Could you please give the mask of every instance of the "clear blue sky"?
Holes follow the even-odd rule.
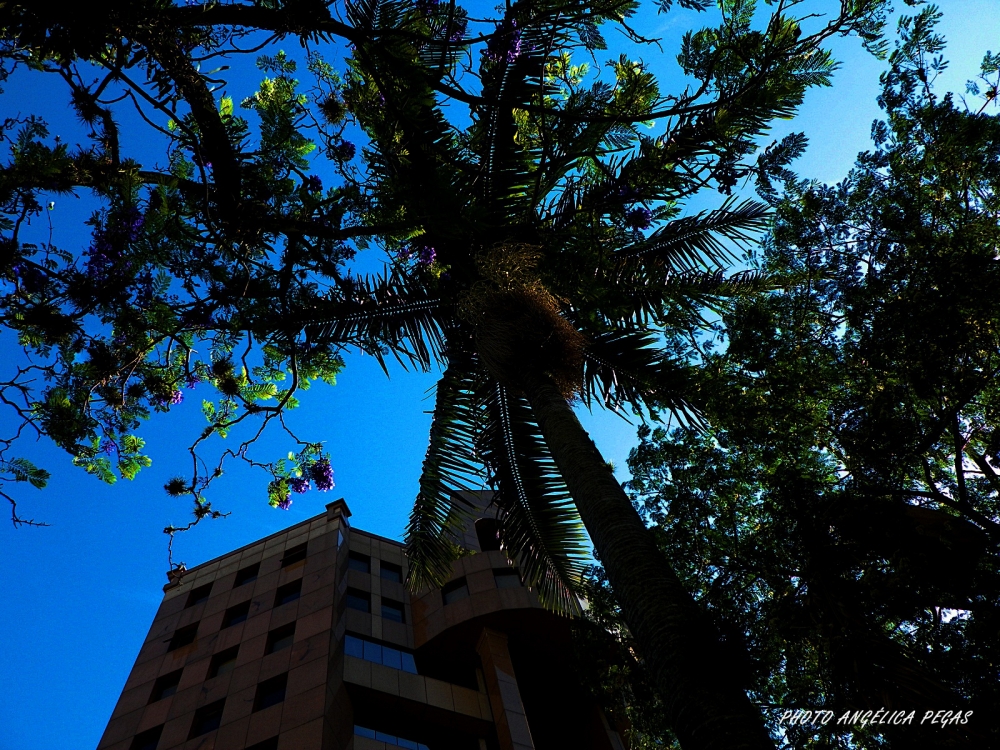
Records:
[[[51,527],[14,529],[0,521],[0,617],[4,634],[0,649],[0,677],[7,689],[0,707],[0,750],[88,750],[97,744],[161,598],[167,564],[164,526],[188,521],[188,502],[166,498],[161,486],[187,459],[183,449],[205,424],[199,410],[201,392],[187,390],[185,404],[147,424],[142,431],[155,463],[134,481],[105,486],[71,466],[68,457],[42,442],[24,451],[54,472],[48,490],[23,495],[23,514],[49,522]],[[395,371],[388,381],[372,359],[351,355],[336,387],[317,387],[305,394],[292,422],[301,436],[324,441],[332,456],[337,486],[330,492],[299,495],[289,512],[268,508],[262,475],[235,469],[208,494],[217,507],[233,514],[177,538],[175,558],[192,566],[321,512],[325,503],[343,496],[352,510],[355,526],[400,539],[416,489],[427,436],[434,375]],[[867,148],[882,64],[865,54],[854,40],[833,44],[842,66],[831,89],[811,91],[799,118],[775,131],[804,130],[811,139],[810,151],[795,167],[801,175],[829,181],[842,179],[858,151]],[[965,80],[974,77],[984,51],[998,47],[996,5],[992,0],[958,0],[942,3],[946,15],[941,29],[950,43],[947,56],[953,63],[941,87],[962,92]],[[67,113],[52,109],[64,101],[65,92],[54,84],[12,80],[1,99],[3,116],[44,110],[54,123],[69,123]],[[635,427],[610,414],[582,414],[584,423],[624,480],[625,459],[635,442]],[[646,49],[643,58],[670,79],[678,35],[693,22],[687,12],[661,18],[644,11],[639,30],[665,39],[664,55]],[[63,198],[53,213],[56,244],[76,248],[86,243],[80,221],[90,209],[81,202]],[[0,375],[11,366],[11,334],[0,330]],[[262,446],[260,455],[267,460],[288,447],[276,440]],[[232,91],[238,99],[251,91]]]

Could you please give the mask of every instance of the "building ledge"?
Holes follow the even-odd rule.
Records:
[[[493,723],[493,717],[488,697],[484,694],[468,688],[439,680],[398,670],[351,656],[344,655],[344,682],[418,704],[462,715],[475,720]]]

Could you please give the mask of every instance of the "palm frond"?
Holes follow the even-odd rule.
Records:
[[[636,411],[652,407],[667,408],[683,419],[686,424],[698,425],[703,421],[697,410],[684,395],[691,392],[686,368],[677,362],[657,346],[658,340],[655,334],[632,329],[609,331],[591,336],[584,354],[584,379],[583,398],[588,407],[595,399],[616,412],[626,403]]]
[[[410,364],[427,370],[433,361],[440,359],[444,346],[442,329],[450,315],[450,306],[431,294],[425,286],[395,271],[388,271],[382,275],[350,278],[342,281],[336,295],[298,316],[294,322],[303,328],[310,339],[345,346],[356,346],[375,357],[385,371],[385,351],[390,352],[405,367]]]
[[[484,487],[486,478],[483,465],[474,460],[482,415],[476,391],[475,363],[471,356],[454,357],[438,383],[429,444],[422,467],[419,493],[410,516],[406,537],[409,566],[409,585],[415,590],[444,583],[452,573],[452,563],[460,554],[456,533],[472,518],[457,492],[463,490],[474,491]]]
[[[766,228],[769,208],[764,204],[750,199],[735,205],[735,199],[728,199],[721,208],[673,220],[643,240],[620,250],[615,256],[622,262],[639,262],[644,264],[665,266],[679,272],[696,270],[709,265],[718,266],[735,259],[728,243],[743,244],[752,240],[754,235]]]
[[[704,325],[708,323],[704,316],[705,311],[720,315],[726,310],[728,301],[775,289],[775,281],[765,273],[754,271],[744,271],[729,275],[722,271],[692,271],[673,273],[640,265],[616,269],[607,294],[601,301],[601,315],[616,327],[660,323],[674,310],[681,310],[691,319]]]
[[[585,533],[574,503],[535,421],[530,407],[524,398],[512,394],[497,382],[490,383],[486,401],[488,421],[478,448],[490,469],[496,492],[494,499],[501,524],[501,540],[506,553],[517,562],[524,584],[536,590],[543,604],[555,610],[570,613],[577,612],[579,607],[575,594],[589,560]]]

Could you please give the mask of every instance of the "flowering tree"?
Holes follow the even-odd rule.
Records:
[[[721,658],[714,628],[690,597],[571,411],[576,397],[642,413],[654,402],[696,420],[685,387],[687,373],[670,348],[700,324],[702,309],[762,284],[755,275],[723,275],[733,249],[763,227],[765,206],[726,198],[718,209],[682,217],[683,201],[707,187],[729,194],[740,179],[779,176],[804,143],[797,135],[756,153],[771,120],[792,115],[809,86],[828,83],[834,61],[820,46],[830,35],[856,33],[876,41],[880,2],[844,1],[833,18],[800,23],[781,2],[763,19],[749,0],[726,0],[718,26],[686,34],[678,60],[691,85],[677,94],[663,94],[646,65],[624,56],[590,67],[608,49],[600,27],[613,27],[634,44],[648,42],[629,24],[637,5],[629,0],[576,3],[522,2],[477,25],[456,4],[372,0],[341,5],[313,1],[176,7],[162,2],[108,3],[98,11],[56,10],[12,2],[2,9],[4,56],[10,66],[58,76],[92,135],[90,146],[73,150],[51,141],[37,118],[6,123],[9,157],[0,192],[7,213],[4,318],[34,358],[6,387],[6,400],[26,428],[48,435],[98,477],[129,476],[144,463],[138,421],[175,403],[187,382],[209,381],[221,396],[205,408],[209,426],[193,445],[194,472],[167,484],[168,492],[194,496],[196,521],[214,512],[200,494],[218,472],[196,458],[204,439],[256,419],[261,430],[295,404],[295,391],[314,380],[333,380],[345,345],[421,367],[442,366],[430,443],[408,537],[414,586],[442,579],[456,551],[450,536],[463,511],[451,491],[490,483],[497,491],[502,544],[548,603],[570,609],[586,558],[581,519],[591,536],[664,702],[669,722],[686,748],[770,746],[757,710]],[[43,215],[47,193],[88,188],[102,203],[91,221],[93,242],[81,252],[23,239],[26,220]],[[300,94],[293,60],[269,48],[257,63],[268,77],[240,106],[215,94],[209,62],[291,35],[301,41],[313,87]],[[329,463],[319,445],[303,441],[290,459],[268,464],[271,503],[286,506],[291,492],[330,484]],[[156,171],[121,153],[115,107],[135,106],[165,148],[167,168]],[[387,251],[385,274],[361,278],[348,272],[356,248],[373,245]],[[340,71],[327,60],[334,38],[351,46]],[[309,158],[315,151],[337,182],[325,190]],[[10,476],[44,483],[44,473],[24,464]],[[362,152],[343,136],[358,125]],[[248,440],[224,455],[247,459]],[[681,0],[683,7],[704,9],[708,2]]]

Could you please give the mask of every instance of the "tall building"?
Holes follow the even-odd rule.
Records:
[[[428,750],[622,750],[621,740],[575,675],[569,620],[543,609],[498,548],[495,520],[483,509],[478,520],[466,527],[462,544],[472,553],[455,562],[451,578],[442,588],[412,594],[404,587],[408,564],[402,544],[350,527],[348,505],[338,499],[323,514],[173,577],[97,750],[383,750],[394,747]],[[467,496],[481,508],[483,498]]]

